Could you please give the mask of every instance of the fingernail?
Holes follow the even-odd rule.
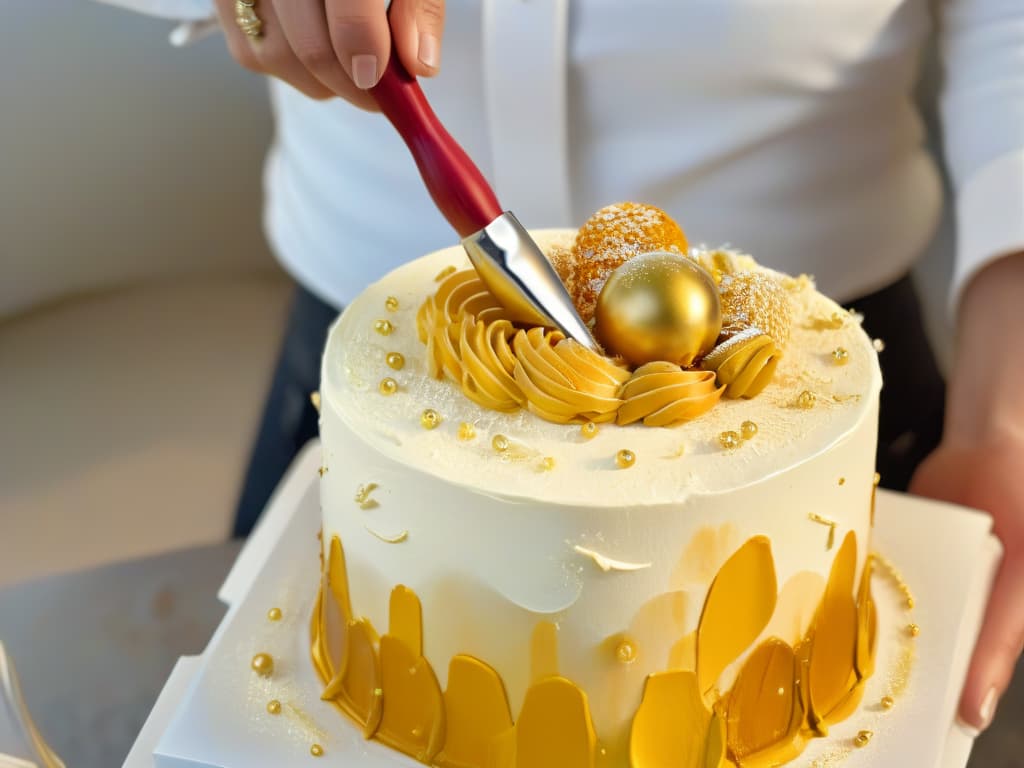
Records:
[[[418,56],[419,60],[426,66],[432,69],[438,68],[440,61],[440,48],[438,38],[431,34],[427,33],[420,34]]]
[[[990,726],[994,718],[997,704],[997,692],[995,686],[988,690],[979,710],[980,726],[980,730],[984,731]]]
[[[372,88],[378,82],[377,61],[377,56],[370,54],[360,54],[352,57],[352,78],[355,85],[362,90],[366,90]]]
[[[956,726],[971,739],[977,739],[980,735],[981,731],[957,716],[956,722]]]

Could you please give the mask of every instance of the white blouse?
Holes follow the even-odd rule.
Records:
[[[943,204],[943,184],[912,97],[925,47],[937,27],[946,74],[942,102],[943,133],[956,206],[957,254],[952,301],[979,267],[1002,255],[1024,249],[1024,0],[494,0],[449,0],[441,75],[422,84],[440,117],[493,183],[500,201],[530,227],[577,225],[604,204],[628,199],[658,204],[677,219],[693,243],[730,244],[783,271],[813,273],[823,291],[844,300],[877,289],[907,272],[934,234]],[[271,82],[278,132],[266,166],[266,230],[281,261],[305,286],[338,306],[348,302],[367,284],[403,262],[457,240],[428,197],[405,146],[383,117],[362,112],[339,100],[317,103],[278,81]],[[211,0],[107,0],[184,20],[210,17]]]

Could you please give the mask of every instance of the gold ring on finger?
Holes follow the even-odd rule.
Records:
[[[263,22],[255,12],[256,0],[235,0],[235,19],[238,26],[245,35],[251,38],[260,38],[262,35]]]

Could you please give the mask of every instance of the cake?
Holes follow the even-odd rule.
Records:
[[[714,295],[713,341],[685,360],[634,362],[625,354],[596,355],[552,330],[509,324],[457,245],[407,263],[361,293],[332,328],[322,362],[321,411],[322,586],[312,621],[312,659],[328,699],[365,734],[425,764],[455,768],[637,768],[783,765],[855,710],[874,665],[876,615],[870,589],[875,447],[881,379],[876,352],[855,316],[816,291],[811,278],[781,276],[737,251],[692,248],[679,228],[657,220],[672,242],[643,242],[616,229],[616,220],[643,228],[643,220],[621,207],[600,212],[581,230],[546,230],[533,233],[601,338],[610,338],[616,280],[650,249],[693,264]]]

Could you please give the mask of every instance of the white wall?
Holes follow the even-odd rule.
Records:
[[[166,43],[172,24],[84,0],[4,0],[0,17],[0,317],[59,296],[161,274],[236,268],[247,263],[272,264],[260,230],[262,161],[272,131],[264,81],[234,65],[218,35],[181,51]]]

